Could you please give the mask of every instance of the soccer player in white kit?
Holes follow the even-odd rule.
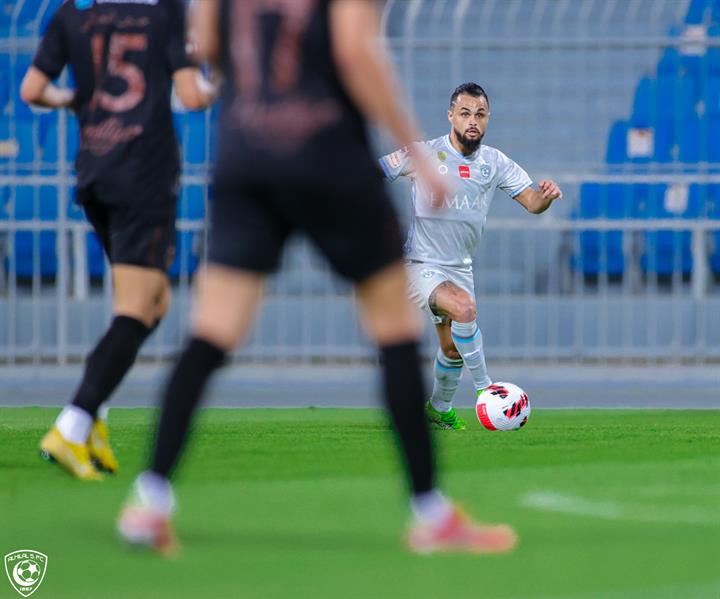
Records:
[[[497,187],[501,189],[531,213],[540,214],[563,195],[559,186],[551,180],[541,180],[536,190],[527,172],[496,148],[481,144],[490,116],[488,95],[477,83],[464,83],[453,92],[448,113],[451,128],[448,135],[417,144],[434,161],[440,174],[449,178],[455,195],[438,198],[432,196],[415,177],[412,161],[406,147],[382,157],[380,163],[388,181],[403,176],[411,178],[413,213],[405,248],[411,298],[430,316],[435,326],[440,346],[434,364],[434,387],[425,409],[429,420],[445,429],[465,429],[466,425],[453,408],[453,399],[465,365],[471,374],[477,396],[491,383],[485,361],[482,336],[476,322],[477,311],[472,270],[472,256],[481,238],[490,205]],[[438,210],[437,202],[444,203]]]

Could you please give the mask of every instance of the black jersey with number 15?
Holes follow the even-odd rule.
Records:
[[[329,14],[333,0],[221,0],[220,19],[220,63],[224,78],[220,124],[220,148],[216,176],[218,181],[231,180],[262,184],[266,182],[315,182],[323,179],[333,187],[366,176],[376,177],[376,168],[370,155],[364,119],[345,91],[333,58]]]
[[[52,80],[59,75],[66,64],[72,69],[78,92],[76,108],[80,122],[81,138],[77,160],[78,186],[81,190],[95,184],[112,191],[112,197],[102,199],[111,203],[133,203],[133,190],[162,191],[179,173],[179,150],[173,127],[170,100],[173,72],[190,65],[185,46],[185,10],[182,0],[67,0],[54,15],[32,63]]]

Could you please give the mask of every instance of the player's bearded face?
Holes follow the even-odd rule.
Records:
[[[449,115],[449,119],[452,125],[454,135],[467,151],[472,152],[478,148],[484,136],[489,116],[489,109],[485,97],[472,97],[461,94],[457,99]]]

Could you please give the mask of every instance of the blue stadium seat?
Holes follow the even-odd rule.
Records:
[[[183,274],[190,276],[196,271],[199,261],[196,244],[203,232],[185,231],[178,231],[176,235],[176,255],[167,273],[173,278],[177,278]],[[205,215],[204,186],[191,185],[183,188],[178,203],[178,218],[193,221],[202,222]]]
[[[76,158],[78,150],[80,138],[79,123],[75,116],[68,112],[67,117],[66,153],[68,163],[73,163]]]
[[[47,7],[45,11],[42,15],[40,19],[39,33],[43,36],[46,31],[49,23],[55,13],[63,2],[63,0],[50,0]]]
[[[646,163],[651,161],[663,163],[675,162],[694,163],[698,161],[701,155],[700,136],[700,124],[696,109],[697,102],[694,94],[692,81],[687,77],[673,75],[673,67],[669,66],[654,79],[645,76],[639,81],[634,98],[632,114],[629,123],[629,131],[637,129],[652,132],[653,138],[653,147],[650,155],[633,155],[629,148],[625,148],[625,159],[618,162]],[[623,156],[619,151],[616,156]],[[614,143],[622,143],[618,140]]]
[[[705,136],[705,140],[707,144],[706,154],[708,162],[720,162],[720,113],[715,113],[707,116],[704,120],[705,125],[703,129]]]
[[[628,126],[626,121],[617,121],[613,123],[610,131],[606,155],[606,162],[609,164],[621,164],[627,162],[627,142]]]
[[[0,37],[4,38],[9,37],[13,12],[15,7],[15,0],[0,0]]]
[[[574,260],[574,266],[588,276],[596,276],[602,273],[612,276],[621,276],[625,270],[625,258],[623,250],[623,233],[618,230],[605,231],[579,231],[579,244],[580,254]],[[621,220],[630,216],[633,210],[633,185],[585,183],[580,188],[580,209],[577,216],[581,219],[588,220],[602,218]]]
[[[20,89],[22,81],[27,71],[32,63],[32,54],[17,54],[13,71],[14,85],[13,104],[16,118],[32,118],[34,114],[31,108],[23,102],[20,96]]]
[[[632,114],[630,124],[635,127],[653,127],[658,120],[670,118],[679,115],[694,114],[697,100],[694,94],[693,83],[687,76],[678,76],[672,73],[659,73],[655,79],[644,77],[639,81],[634,98]]]
[[[183,112],[174,114],[174,122],[184,161],[189,164],[204,164],[208,157],[207,152],[206,135],[205,112]]]
[[[720,220],[720,184],[714,184],[706,186],[706,211],[708,218],[715,220]],[[720,230],[711,232],[711,242],[710,265],[711,270],[716,276],[720,277]]]
[[[37,274],[43,277],[53,277],[57,272],[56,231],[43,231],[39,232],[19,230],[15,233],[14,246],[14,263],[16,275],[21,278],[31,278],[36,271],[36,247],[38,257]],[[25,185],[15,187],[14,217],[16,221],[25,221],[35,219],[46,221],[56,221],[58,216],[58,206],[57,189],[53,186],[42,186],[38,188]]]
[[[720,47],[711,45],[707,47],[704,60],[705,61],[704,70],[710,77],[720,75]],[[718,17],[717,21],[719,24],[713,25],[708,28],[708,36],[712,38],[720,38],[720,8],[718,8]],[[720,0],[718,0],[718,7],[720,7]]]
[[[644,246],[640,261],[642,270],[647,273],[654,273],[660,276],[669,276],[678,271],[688,277],[692,270],[691,233],[687,231],[659,230],[646,232],[643,236]],[[651,219],[689,219],[698,218],[703,210],[699,185],[692,185],[683,192],[682,186],[675,187],[662,184],[648,185],[649,193],[638,205],[637,217]]]
[[[0,87],[0,115],[3,111],[10,98],[10,91],[9,86],[4,82]],[[10,73],[10,57],[6,54],[0,54],[0,73]],[[0,4],[0,11],[2,11],[2,4]],[[0,13],[0,19],[2,18]],[[2,36],[1,32],[0,36]]]
[[[710,0],[691,0],[685,19],[685,23],[690,25],[703,23],[704,16],[706,9],[710,4]]]
[[[16,25],[17,25],[17,35],[20,37],[31,37],[39,34],[40,23],[39,16],[39,12],[42,7],[43,0],[25,0],[18,14]]]
[[[716,114],[720,114],[720,73],[716,74],[711,74],[706,81],[704,99],[705,113],[711,115]]]
[[[102,278],[105,273],[105,258],[104,251],[97,236],[93,230],[86,233],[86,240],[87,264],[88,274],[91,278],[98,279]],[[84,212],[81,206],[77,202],[70,200],[67,206],[67,219],[81,222],[86,220]]]

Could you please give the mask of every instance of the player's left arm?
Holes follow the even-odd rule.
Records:
[[[529,212],[535,214],[540,214],[547,210],[554,201],[562,198],[562,192],[559,186],[553,180],[542,180],[539,181],[537,190],[532,187],[528,187],[512,198],[517,201]]]

